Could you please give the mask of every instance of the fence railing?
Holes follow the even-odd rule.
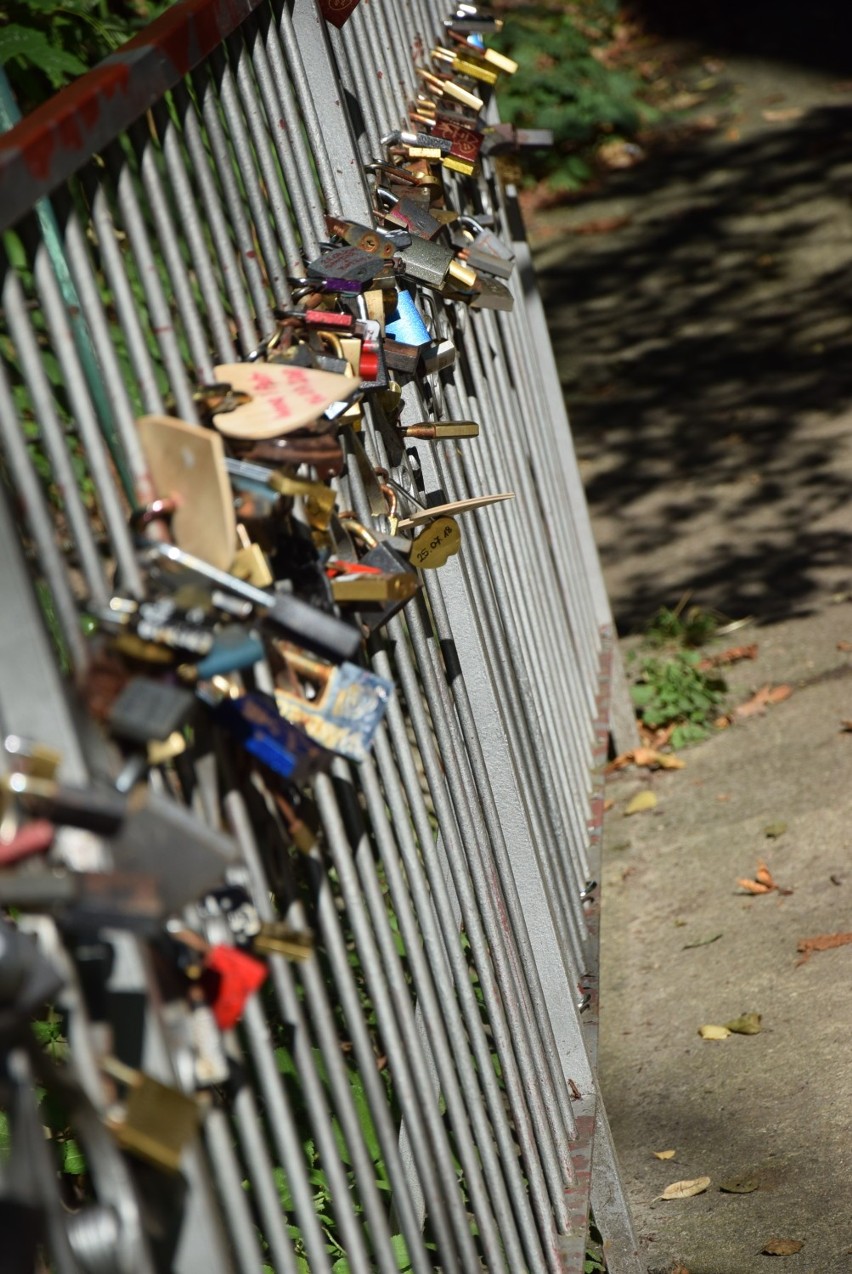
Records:
[[[631,730],[606,600],[550,345],[512,189],[501,186],[487,150],[499,136],[492,104],[475,173],[423,165],[414,191],[421,211],[453,209],[495,229],[515,267],[446,293],[410,288],[392,269],[362,297],[346,278],[323,300],[305,275],[329,238],[328,216],[375,227],[390,133],[405,127],[433,46],[445,32],[441,0],[363,3],[338,29],[311,0],[188,0],[0,138],[2,244],[0,586],[0,727],[6,740],[0,837],[3,989],[0,1092],[9,1149],[0,1170],[2,1215],[16,1218],[8,1269],[232,1271],[583,1270],[590,1200],[613,1274],[641,1269],[595,1074],[600,776],[610,730]],[[226,419],[240,372],[304,367],[279,355],[297,323],[316,369],[341,368],[341,344],[294,317],[308,294],[346,333],[355,322],[425,321],[425,340],[397,326],[391,384],[362,356],[362,401],[345,385],[321,403],[325,430],[261,446]],[[365,547],[383,554],[384,603],[365,599]],[[319,712],[344,671],[352,719]],[[511,491],[514,498],[446,516],[439,505]],[[238,580],[233,508],[266,552],[244,545]],[[478,422],[479,437],[440,437],[443,422]],[[216,564],[224,524],[235,561]]]

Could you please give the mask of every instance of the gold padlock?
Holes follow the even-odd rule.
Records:
[[[237,537],[241,546],[236,553],[230,568],[230,573],[256,587],[265,588],[273,584],[274,578],[265,554],[258,543],[252,542],[244,525],[239,523],[236,528]]]
[[[178,1172],[183,1150],[196,1134],[200,1123],[201,1109],[195,1098],[170,1087],[114,1058],[104,1058],[101,1064],[104,1071],[128,1089],[120,1113],[107,1117],[106,1122],[122,1148],[165,1172]]]
[[[297,930],[283,921],[269,921],[261,923],[260,931],[252,940],[252,951],[258,955],[279,954],[288,959],[301,962],[309,958],[314,949],[314,934],[309,930]]]

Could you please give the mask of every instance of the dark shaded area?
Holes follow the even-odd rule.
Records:
[[[739,144],[693,144],[611,178],[606,196],[629,200],[630,225],[586,240],[569,236],[557,261],[551,248],[540,277],[617,621],[623,633],[642,629],[660,604],[674,605],[684,592],[730,616],[751,614],[766,622],[805,613],[852,580],[852,531],[848,515],[852,481],[852,185],[852,107],[817,109],[779,131],[764,131]],[[586,215],[601,216],[600,207],[590,204]]]
[[[773,2],[769,0],[705,0],[691,4],[678,0],[635,0],[631,7],[646,28],[658,34],[692,40],[710,46],[715,50],[773,58],[838,72],[852,72],[852,9],[842,0],[814,0],[810,3]]]

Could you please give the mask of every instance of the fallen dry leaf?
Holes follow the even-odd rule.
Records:
[[[766,886],[771,889],[776,887],[774,880],[767,866],[762,860],[758,860],[758,863],[755,876],[756,881]]]
[[[781,702],[788,698],[793,692],[792,687],[786,683],[773,687],[767,683],[752,695],[750,699],[735,708],[733,714],[737,718],[747,718],[764,712],[768,706]]]
[[[758,895],[772,892],[772,887],[768,885],[752,880],[739,878],[736,883],[742,889],[752,894]]]
[[[698,1030],[698,1033],[701,1038],[707,1040],[723,1040],[729,1037],[732,1032],[728,1027],[720,1025],[710,1025],[702,1025]]]
[[[608,763],[604,772],[609,773],[620,770],[631,764],[641,767],[649,768],[678,769],[685,768],[685,762],[672,754],[664,754],[651,747],[641,746],[621,754]]]
[[[744,1194],[753,1192],[759,1188],[759,1181],[755,1178],[751,1178],[735,1177],[719,1183],[719,1190],[728,1193],[733,1193]]]
[[[699,662],[697,666],[700,671],[708,671],[716,667],[722,666],[745,660],[752,660],[756,658],[758,651],[757,642],[752,644],[731,647],[716,654],[707,657]]]
[[[636,793],[626,806],[624,813],[627,816],[646,811],[655,808],[658,802],[656,794],[652,791],[646,789]]]
[[[818,935],[812,938],[799,940],[797,944],[797,950],[801,955],[801,959],[797,961],[797,966],[806,963],[814,952],[831,949],[852,943],[852,932]]]
[[[675,728],[674,722],[658,729],[653,730],[642,723],[639,723],[639,734],[644,744],[655,749],[659,749],[665,746],[669,743]]]
[[[686,1267],[681,1264],[677,1264],[671,1270],[670,1274],[690,1274],[690,1271]]]
[[[749,894],[761,895],[774,891],[785,897],[792,894],[792,890],[778,885],[771,874],[767,866],[762,860],[758,860],[757,867],[754,879],[739,878],[736,882],[738,886]]]
[[[837,650],[843,652],[852,652],[852,642],[844,640],[839,640],[836,645]]]
[[[794,1254],[800,1251],[804,1245],[803,1241],[792,1239],[786,1239],[770,1238],[765,1244],[761,1250],[763,1254],[776,1255],[782,1256]]]
[[[652,1152],[657,1159],[662,1160],[669,1160],[674,1158],[676,1154],[676,1149],[668,1149],[657,1152]]]
[[[763,110],[761,113],[763,119],[768,122],[785,122],[794,120],[800,118],[804,113],[802,108],[796,107],[788,107],[786,108]]]
[[[726,1023],[726,1028],[733,1033],[747,1035],[754,1035],[760,1033],[762,1029],[761,1023],[762,1015],[756,1012],[750,1012],[739,1015],[739,1017]]]
[[[604,773],[611,773],[622,769],[631,764],[641,767],[656,769],[680,769],[685,768],[685,761],[671,754],[664,754],[650,747],[641,746],[616,756],[605,768]]]
[[[779,820],[765,826],[763,830],[766,837],[772,839],[776,839],[783,835],[787,829],[787,823]]]
[[[668,1186],[658,1198],[664,1200],[671,1200],[692,1197],[706,1191],[711,1182],[711,1178],[708,1175],[694,1179],[675,1182]]]

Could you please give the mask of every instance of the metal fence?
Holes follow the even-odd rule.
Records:
[[[162,522],[141,529],[137,510],[158,498],[136,422],[143,415],[202,418],[217,371],[262,352],[300,296],[296,283],[328,237],[326,214],[375,225],[375,164],[386,159],[385,135],[404,127],[429,49],[444,32],[442,0],[363,3],[341,28],[326,23],[313,0],[184,0],[123,49],[0,138],[3,238],[0,385],[0,723],[5,741],[0,863],[2,1007],[0,1093],[7,1147],[0,1174],[6,1269],[73,1271],[582,1271],[590,1201],[613,1274],[641,1269],[595,1074],[600,773],[613,714],[630,731],[606,601],[548,337],[512,189],[502,187],[486,154],[474,176],[444,170],[446,205],[493,225],[516,261],[495,310],[425,292],[419,299],[434,347],[456,346],[452,366],[395,375],[403,394],[396,422],[382,393],[365,394],[360,430],[345,422],[338,433],[346,458],[327,535],[347,543],[434,519],[435,503],[506,491],[514,498],[460,516],[461,546],[361,648],[358,624],[301,604],[317,597],[310,566],[282,569],[296,591],[256,593],[206,579],[200,641],[236,634],[255,654],[159,749],[153,715],[185,706],[172,662],[152,663],[177,619],[156,607],[169,578]],[[276,686],[270,651],[302,625],[311,652],[348,651],[394,689],[365,759],[276,758],[273,726],[263,740],[226,720],[229,704],[267,703]],[[135,745],[101,725],[104,682],[141,671],[146,697]],[[425,439],[415,432],[447,420],[479,422],[477,439]]]

